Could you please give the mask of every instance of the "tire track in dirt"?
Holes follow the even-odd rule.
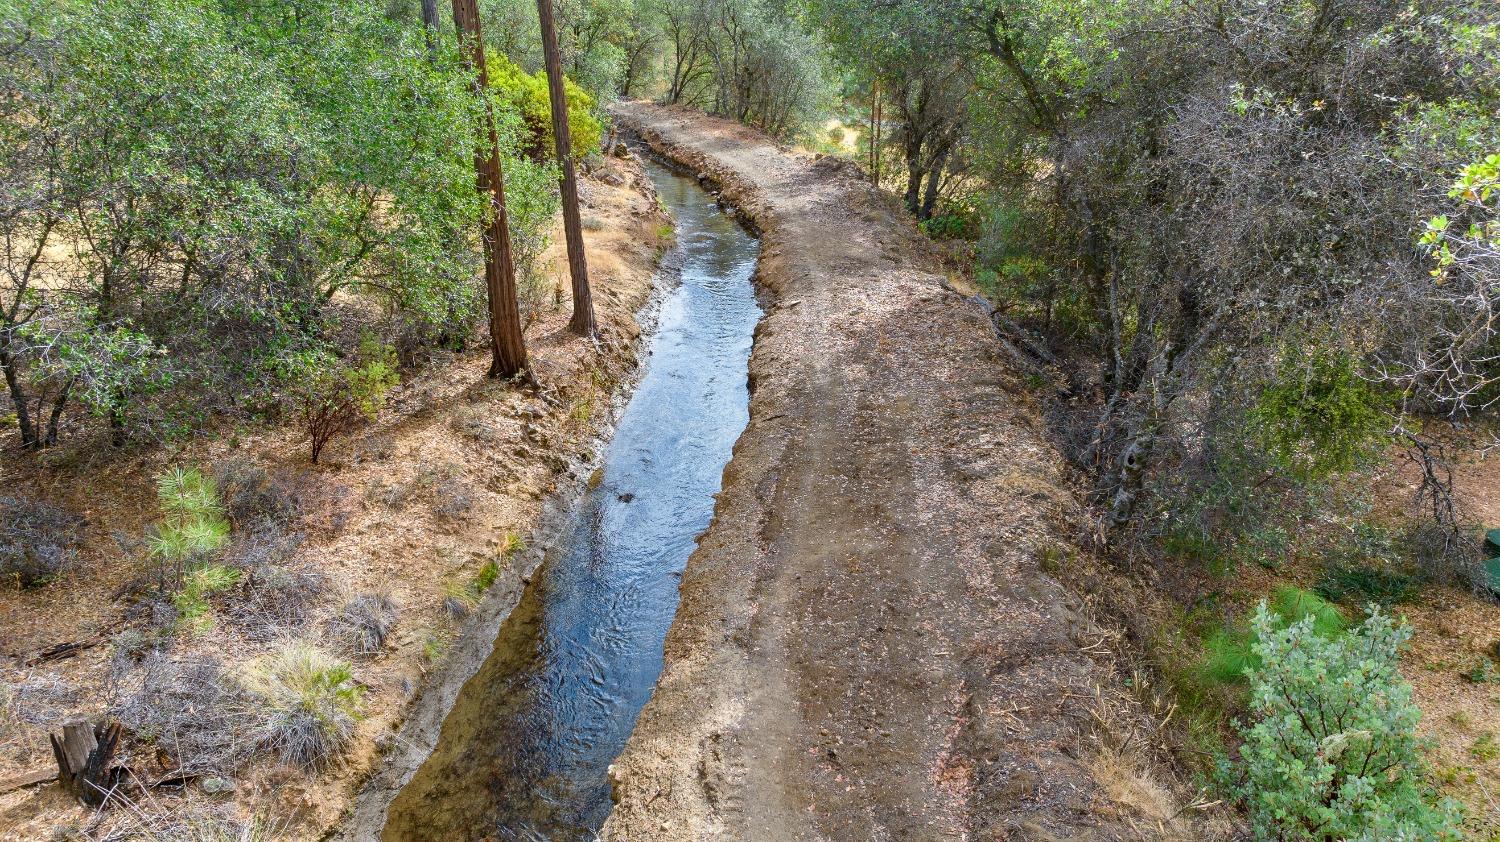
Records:
[[[747,128],[686,111],[625,102],[615,116],[663,154],[699,171],[764,234],[758,281],[769,300],[751,359],[751,420],[726,470],[714,520],[687,566],[679,611],[666,643],[666,669],[613,773],[617,806],[604,831],[613,840],[1139,839],[1131,811],[1114,803],[1093,772],[1093,710],[1118,682],[1114,660],[1074,599],[1036,564],[1040,549],[1058,542],[1076,512],[1054,452],[1037,427],[1038,412],[1003,359],[984,316],[948,286],[926,241],[849,172],[846,164],[794,155]]]

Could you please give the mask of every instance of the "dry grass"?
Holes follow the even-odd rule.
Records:
[[[230,770],[243,785],[221,797],[240,814],[296,815],[288,838],[317,838],[337,821],[363,775],[380,757],[377,742],[401,719],[412,692],[455,632],[442,610],[447,581],[468,581],[497,551],[508,530],[530,531],[545,496],[564,481],[552,458],[577,452],[594,430],[574,429],[550,395],[590,384],[595,364],[620,379],[633,358],[628,342],[640,333],[632,315],[647,298],[656,250],[652,234],[660,222],[650,199],[627,187],[599,191],[595,209],[607,226],[587,236],[602,338],[598,349],[587,348],[564,330],[569,308],[548,304],[528,336],[534,367],[548,389],[539,393],[488,380],[483,348],[439,360],[410,378],[367,434],[330,447],[326,467],[310,469],[297,431],[268,425],[195,440],[172,452],[118,451],[79,439],[36,456],[0,449],[0,473],[10,494],[48,501],[89,519],[78,553],[90,576],[67,576],[49,586],[22,591],[0,587],[0,655],[26,655],[107,629],[106,643],[33,671],[0,666],[0,685],[12,698],[0,704],[0,778],[52,762],[45,732],[70,716],[123,711],[135,730],[125,741],[131,764],[155,773],[182,764],[206,771]],[[269,707],[245,686],[245,676],[284,640],[313,635],[342,609],[345,595],[387,592],[401,607],[401,634],[386,634],[379,657],[358,663],[362,721],[337,751],[339,773],[288,768],[279,750],[252,743],[258,724],[247,700]],[[161,517],[149,482],[169,463],[212,466],[235,529],[218,562],[243,572],[237,585],[213,598],[214,626],[194,637],[175,631],[173,606],[142,589],[121,591],[120,582],[139,574],[145,527]],[[58,822],[79,818],[46,786],[12,794],[0,804],[0,838],[44,839]],[[463,481],[467,511],[432,494],[446,478]],[[555,440],[546,446],[522,437],[523,423],[550,431]],[[47,702],[42,682],[77,696]],[[564,266],[560,235],[545,261]],[[193,809],[179,799],[163,798],[162,809]]]

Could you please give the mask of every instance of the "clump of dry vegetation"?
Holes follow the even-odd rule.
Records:
[[[331,631],[357,656],[370,657],[378,653],[395,627],[398,616],[398,608],[390,596],[384,593],[365,593],[353,597],[345,601],[330,622]]]
[[[273,645],[272,649],[236,671],[213,656],[190,656],[178,659],[159,651],[148,654],[137,673],[126,678],[135,686],[112,712],[138,738],[154,744],[184,771],[230,773],[248,761],[260,757],[272,757],[302,768],[323,766],[336,761],[351,740],[361,713],[363,690],[355,680],[351,666],[310,643],[296,640]]]
[[[0,584],[26,588],[44,585],[74,566],[78,560],[77,547],[84,522],[82,518],[56,506],[41,502],[0,495]]]

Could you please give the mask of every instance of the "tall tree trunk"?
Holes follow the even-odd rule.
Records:
[[[905,152],[907,162],[908,176],[906,188],[904,194],[904,204],[907,209],[914,217],[919,215],[920,207],[920,189],[925,172],[922,159],[922,138],[912,131],[912,126],[907,125],[908,136]]]
[[[567,253],[573,294],[573,310],[569,330],[584,336],[593,336],[596,332],[578,202],[577,187],[568,120],[568,109],[559,47],[553,17],[551,0],[537,0],[537,5],[549,90],[556,154],[561,170],[561,196]]]
[[[439,25],[437,6],[437,0],[420,0],[421,16],[424,27],[424,36],[429,54],[434,59],[436,55],[437,45],[436,39]]]
[[[515,270],[511,250],[498,139],[492,107],[487,93],[488,85],[483,41],[477,0],[452,0],[452,10],[461,45],[468,49],[469,63],[475,73],[477,89],[482,100],[484,126],[481,138],[482,144],[475,152],[475,165],[479,188],[490,193],[491,209],[484,238],[486,273],[492,353],[490,376],[510,377],[527,371],[527,358],[516,294]]]

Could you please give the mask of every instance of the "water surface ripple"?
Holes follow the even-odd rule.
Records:
[[[662,667],[662,643],[678,603],[678,580],[698,537],[708,526],[724,465],[748,419],[747,366],[754,326],[761,315],[750,279],[758,256],[758,243],[724,213],[695,182],[648,161],[646,166],[677,227],[681,283],[665,297],[642,379],[626,407],[604,457],[602,481],[581,498],[558,545],[552,548],[497,638],[492,655],[464,687],[443,725],[437,749],[392,802],[384,840],[591,839],[611,809],[605,769],[621,750]]]

